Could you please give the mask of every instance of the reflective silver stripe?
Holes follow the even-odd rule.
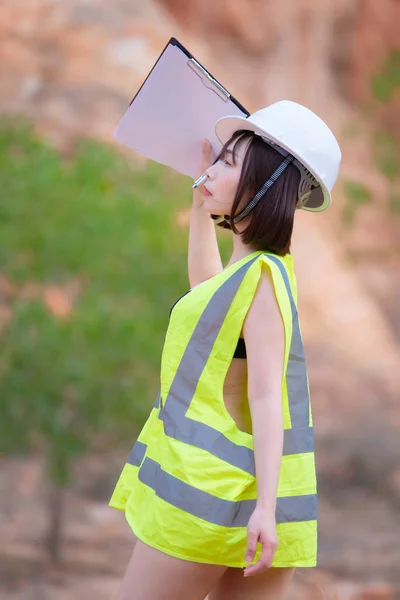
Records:
[[[215,292],[205,308],[195,328],[183,355],[166,399],[164,410],[176,412],[185,413],[191,402],[201,375],[206,365],[214,344],[228,311],[245,275],[258,256],[246,263],[229,277]]]
[[[231,464],[231,452],[235,452],[236,448],[238,448],[237,456],[241,462],[239,467],[245,471],[255,475],[254,463],[254,455],[252,450],[246,447],[238,446],[226,438],[218,431],[204,424],[187,419],[181,419],[176,423],[167,422],[163,417],[166,434],[170,437],[209,451],[210,446],[214,448],[213,454]],[[314,445],[313,429],[310,427],[302,430],[290,429],[284,431],[284,440],[283,455],[295,454],[309,452],[313,451]],[[136,466],[140,465],[146,452],[147,446],[141,442],[137,441],[134,445],[127,460],[128,463]]]
[[[238,445],[227,438],[219,431],[206,424],[193,420],[177,412],[174,416],[174,410],[165,411],[165,408],[158,417],[164,422],[164,431],[167,436],[177,440],[205,450],[216,456],[226,462],[243,470],[248,473],[255,475],[254,453],[252,449]]]
[[[295,428],[284,430],[283,456],[296,454],[314,452],[314,436],[312,427],[307,427],[305,428]]]
[[[241,267],[235,272],[216,290],[203,312],[197,324],[183,355],[163,407],[158,417],[164,422],[165,432],[167,436],[203,449],[220,458],[226,462],[254,475],[255,471],[253,451],[245,446],[240,446],[232,442],[219,431],[205,424],[200,423],[187,417],[186,413],[194,396],[199,380],[209,358],[214,344],[229,309],[244,277],[250,267],[260,256],[256,256]]]
[[[318,516],[318,499],[317,494],[308,494],[306,495],[279,497],[277,498],[276,515],[276,523],[282,523],[299,522],[317,520]]]
[[[228,463],[241,469],[250,474],[255,475],[254,453],[251,449],[235,444],[216,429],[187,417],[186,413],[193,398],[201,375],[205,367],[220,329],[231,304],[248,269],[260,256],[258,255],[240,268],[218,288],[207,305],[200,318],[184,353],[176,373],[164,405],[158,417],[164,422],[164,429],[167,436],[205,450]],[[283,455],[314,451],[313,429],[308,426],[309,421],[308,394],[305,361],[296,308],[285,268],[278,258],[268,254],[268,258],[277,265],[281,272],[290,301],[293,323],[292,339],[286,375],[292,428],[284,431]],[[300,401],[296,398],[300,393]]]
[[[191,420],[183,415],[177,415],[175,419],[171,419],[171,412],[167,413],[163,412],[159,417],[164,423],[165,434],[169,437],[205,450],[209,452],[228,463],[241,469],[246,472],[255,476],[255,466],[253,450],[244,446],[240,446],[228,439],[219,431],[206,424]],[[288,429],[284,431],[283,456],[310,452],[314,452],[314,444],[313,427],[298,429]]]
[[[168,503],[186,512],[213,524],[225,527],[245,527],[256,505],[256,500],[244,500],[237,502],[222,499],[194,487],[184,482],[163,470],[158,463],[146,457],[139,471],[139,478],[141,482],[149,487],[162,499]],[[277,497],[276,520],[278,524],[282,523],[317,520],[317,495],[305,495],[301,496]]]
[[[210,426],[187,417],[186,413],[195,394],[196,389],[226,315],[247,271],[259,255],[241,267],[218,288],[202,313],[184,353],[163,407],[162,400],[159,417],[163,422],[166,436],[205,450],[227,463],[235,466],[255,476],[254,454],[251,449],[233,443],[219,431]],[[256,503],[255,499],[236,502],[222,499],[198,489],[167,473],[158,463],[146,457],[139,470],[139,480],[153,489],[158,496],[170,504],[211,523],[227,527],[245,527]],[[288,455],[314,451],[313,429],[309,425],[309,399],[304,355],[296,307],[285,268],[276,257],[268,255],[269,259],[277,265],[282,275],[290,301],[293,327],[292,338],[286,375],[292,428],[284,431],[283,455]],[[316,494],[277,498],[276,518],[278,523],[315,520],[317,516],[318,499]],[[161,405],[158,397],[156,405]]]
[[[141,463],[145,455],[147,448],[147,446],[141,442],[140,441],[136,441],[132,448],[132,449],[128,457],[127,462],[128,463],[135,466],[139,466]]]
[[[292,315],[292,336],[288,363],[286,372],[286,376],[291,422],[293,429],[309,427],[309,397],[304,349],[299,324],[298,313],[297,308],[292,295],[289,279],[285,268],[280,260],[274,256],[268,255],[269,260],[277,265],[281,273],[290,300]]]
[[[136,441],[132,448],[127,460],[127,463],[131,464],[135,466],[140,466],[141,463],[145,455],[148,446],[139,441]],[[159,392],[155,401],[153,408],[159,408],[161,399],[161,392]]]

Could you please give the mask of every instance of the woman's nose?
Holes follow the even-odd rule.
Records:
[[[207,176],[209,180],[213,180],[214,178],[215,173],[212,165],[206,169],[205,173]]]

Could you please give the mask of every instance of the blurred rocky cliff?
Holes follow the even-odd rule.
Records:
[[[151,2],[119,0],[111,4],[93,0],[74,0],[65,4],[54,0],[19,1],[5,0],[0,7],[0,109],[7,113],[23,112],[33,117],[39,128],[58,145],[67,148],[74,136],[84,134],[112,141],[112,132],[127,105],[171,35],[181,40],[251,111],[284,97],[304,103],[324,118],[340,140],[344,157],[332,209],[323,215],[299,214],[295,243],[305,339],[309,350],[315,410],[322,428],[336,427],[344,412],[352,414],[342,426],[356,427],[373,414],[374,426],[382,415],[398,421],[397,407],[390,401],[398,394],[400,316],[397,307],[399,295],[399,219],[390,218],[383,204],[385,182],[372,167],[367,135],[371,124],[358,108],[370,95],[368,81],[388,52],[398,44],[399,3],[394,0],[385,0],[379,6],[371,0],[299,1],[295,3],[255,0],[185,2],[178,0]],[[339,219],[345,201],[341,184],[344,177],[368,182],[376,201],[363,209],[353,227],[347,230]],[[399,103],[397,98],[378,115],[391,130],[399,125],[395,115]],[[345,127],[356,122],[363,134],[355,140],[344,136]]]
[[[396,0],[298,0],[294,2],[255,0],[158,0],[115,0],[109,3],[99,0],[4,0],[0,5],[0,112],[7,114],[23,113],[33,118],[39,130],[64,152],[71,152],[75,136],[84,134],[113,143],[112,132],[131,99],[172,34],[176,37],[251,111],[283,98],[305,103],[330,125],[342,146],[343,163],[333,195],[333,206],[326,214],[298,214],[293,252],[297,266],[302,327],[308,359],[321,472],[328,473],[331,486],[356,485],[379,488],[379,492],[400,502],[399,459],[400,335],[400,218],[389,214],[385,204],[387,181],[373,165],[371,133],[376,125],[389,129],[400,142],[399,94],[371,113],[370,79],[380,68],[388,52],[399,47],[400,3]],[[374,200],[361,208],[352,227],[344,227],[341,215],[347,201],[342,186],[344,179],[361,181],[371,189]],[[333,553],[329,558],[341,570],[345,560]],[[358,136],[345,135],[350,128],[358,129]]]

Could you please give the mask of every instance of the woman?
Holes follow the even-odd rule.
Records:
[[[315,567],[317,551],[317,501],[312,420],[306,367],[297,311],[296,282],[290,248],[295,209],[322,211],[330,206],[330,193],[336,180],[341,156],[336,139],[323,121],[307,108],[290,101],[280,101],[247,117],[224,117],[216,123],[215,133],[224,147],[214,162],[210,145],[204,141],[200,174],[205,171],[205,185],[194,192],[190,227],[188,264],[191,289],[172,308],[162,356],[160,392],[151,414],[133,448],[109,504],[124,511],[137,540],[120,592],[119,600],[204,600],[239,600],[283,599],[296,567]],[[227,267],[222,266],[211,215],[221,226],[233,230],[233,252]]]

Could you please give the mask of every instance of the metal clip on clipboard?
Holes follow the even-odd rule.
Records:
[[[193,57],[187,61],[188,66],[199,76],[204,86],[210,89],[216,93],[220,98],[226,102],[229,100],[230,96],[229,92],[216,80],[211,76]]]
[[[214,78],[178,40],[171,38],[131,102],[127,110],[120,121],[114,134],[115,139],[143,156],[167,166],[193,179],[197,173],[201,139],[208,138],[216,152],[221,144],[215,133],[215,122],[225,116],[236,116],[247,117],[250,113]]]

